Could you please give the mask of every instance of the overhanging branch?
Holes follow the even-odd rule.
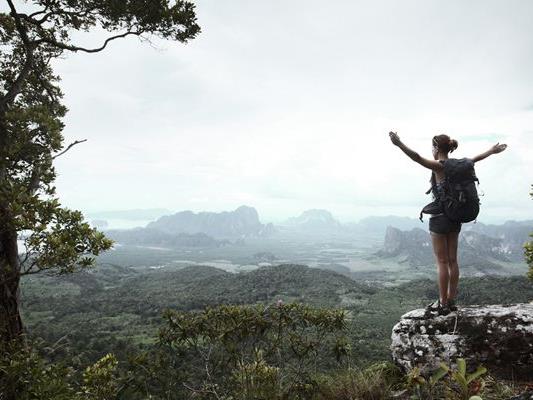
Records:
[[[72,143],[64,150],[57,154],[52,157],[52,159],[54,159],[64,154],[68,151],[73,147],[76,145],[87,141],[87,139],[83,139],[83,140],[76,141]]]
[[[47,7],[43,10],[37,11],[33,13],[28,16],[29,18],[33,18],[39,15],[46,13]]]
[[[87,48],[76,46],[71,45],[61,42],[55,40],[50,38],[44,38],[40,39],[35,42],[38,45],[43,43],[47,43],[58,48],[75,52],[79,51],[89,53],[95,53],[104,50],[111,41],[131,35],[141,36],[140,35],[145,32],[142,30],[138,30],[134,31],[128,31],[118,35],[116,35],[106,39],[102,45],[102,46],[95,48]]]

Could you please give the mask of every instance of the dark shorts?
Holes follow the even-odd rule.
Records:
[[[460,232],[461,228],[461,223],[452,221],[446,216],[446,215],[443,214],[434,216],[429,219],[429,231],[433,233],[441,234],[445,234],[453,232]]]

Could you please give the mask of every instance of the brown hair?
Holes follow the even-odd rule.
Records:
[[[453,152],[458,147],[458,143],[456,139],[451,139],[448,135],[442,134],[433,137],[432,142],[433,147],[435,147],[440,151],[445,152],[443,153]]]

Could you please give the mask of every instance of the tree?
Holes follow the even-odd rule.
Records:
[[[156,37],[184,42],[195,37],[201,31],[197,24],[194,5],[188,1],[148,0],[29,0],[15,5],[15,0],[6,0],[8,12],[0,12],[0,335],[6,341],[21,336],[23,327],[19,312],[19,283],[22,276],[46,270],[56,273],[68,273],[94,265],[94,257],[111,246],[112,242],[85,222],[81,213],[61,207],[54,188],[55,173],[53,161],[82,141],[76,141],[65,147],[62,134],[63,122],[67,109],[61,102],[62,93],[58,85],[59,77],[54,74],[51,64],[53,60],[70,52],[96,53],[104,50],[112,41],[130,36],[146,39]],[[72,40],[73,33],[89,31],[93,29],[102,29],[110,33],[106,39],[94,47],[81,47]],[[18,240],[23,240],[25,247],[19,251]]]

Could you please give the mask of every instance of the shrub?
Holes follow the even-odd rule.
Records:
[[[319,399],[324,400],[383,400],[391,398],[393,389],[401,382],[402,375],[397,367],[390,363],[381,362],[373,365],[365,369],[349,368],[336,374],[323,376]]]
[[[164,315],[168,325],[160,333],[160,347],[178,362],[186,363],[188,371],[184,374],[183,387],[197,396],[212,397],[260,398],[267,393],[269,399],[312,398],[318,391],[317,373],[339,365],[350,349],[345,336],[346,321],[344,311],[315,308],[301,304],[280,304],[275,305],[241,306],[222,305],[199,312],[183,312],[169,311]]]

